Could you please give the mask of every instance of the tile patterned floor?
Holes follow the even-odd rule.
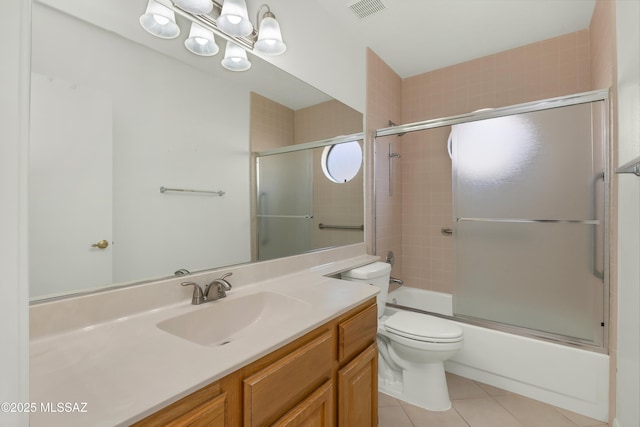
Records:
[[[443,412],[432,412],[416,407],[379,392],[379,427],[606,427],[607,424],[515,394],[484,384],[451,374],[447,373],[449,392],[453,408]]]

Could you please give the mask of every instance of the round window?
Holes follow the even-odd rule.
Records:
[[[357,140],[345,143],[337,144],[325,147],[322,156],[322,168],[325,175],[332,181],[338,183],[344,183],[350,181],[356,176],[360,169],[362,164],[362,150]]]

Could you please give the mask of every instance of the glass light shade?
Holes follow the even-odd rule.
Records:
[[[170,39],[176,38],[180,34],[180,30],[175,20],[175,15],[173,11],[165,6],[153,0],[149,0],[148,3],[145,14],[141,16],[139,21],[141,25],[146,31],[159,38]]]
[[[251,34],[254,28],[248,18],[248,14],[246,4],[244,0],[224,0],[222,7],[221,13],[216,22],[220,29],[229,35],[239,37],[243,37]]]
[[[245,50],[236,44],[230,41],[227,41],[225,52],[225,56],[221,63],[224,68],[233,71],[245,71],[251,68],[251,63],[247,58],[247,54]]]
[[[261,53],[269,55],[280,55],[286,51],[286,44],[283,42],[281,33],[280,26],[274,15],[269,12],[266,13],[259,26],[258,38],[255,44],[254,49]]]
[[[186,48],[191,52],[197,55],[204,56],[212,56],[218,53],[219,49],[218,45],[216,44],[213,32],[206,29],[196,23],[192,23],[189,36],[184,43]]]
[[[195,14],[208,14],[213,8],[213,2],[210,0],[173,0],[174,4],[178,6],[188,12]]]

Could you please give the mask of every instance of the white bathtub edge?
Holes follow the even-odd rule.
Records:
[[[608,422],[609,390],[609,355],[589,351],[506,333],[463,323],[455,322],[463,328],[465,336],[463,349],[450,360],[445,362],[445,369],[449,372],[562,408],[604,422]],[[452,315],[452,294],[424,290],[406,286],[389,293],[388,301],[395,297],[402,300],[401,305],[412,306],[447,315]]]
[[[608,422],[609,356],[584,350],[572,348],[456,322],[463,328],[465,335],[465,347],[450,360],[445,362],[446,371],[571,411],[604,422]],[[514,348],[514,344],[519,347],[519,351]]]

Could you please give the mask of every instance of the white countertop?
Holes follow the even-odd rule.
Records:
[[[30,426],[105,426],[128,425],[148,415],[288,343],[367,300],[377,293],[377,288],[365,284],[334,279],[322,275],[346,269],[353,264],[364,264],[361,258],[312,268],[291,274],[235,288],[229,292],[226,301],[260,291],[272,291],[307,302],[309,307],[267,334],[258,334],[250,340],[238,340],[223,346],[207,346],[196,344],[159,329],[156,325],[163,320],[216,304],[217,301],[195,306],[187,300],[72,330],[32,338],[30,345],[30,400],[37,409],[30,416]],[[210,324],[199,327],[222,328],[226,325]],[[65,412],[68,410],[85,410],[82,412]],[[369,263],[376,258],[368,257]]]

